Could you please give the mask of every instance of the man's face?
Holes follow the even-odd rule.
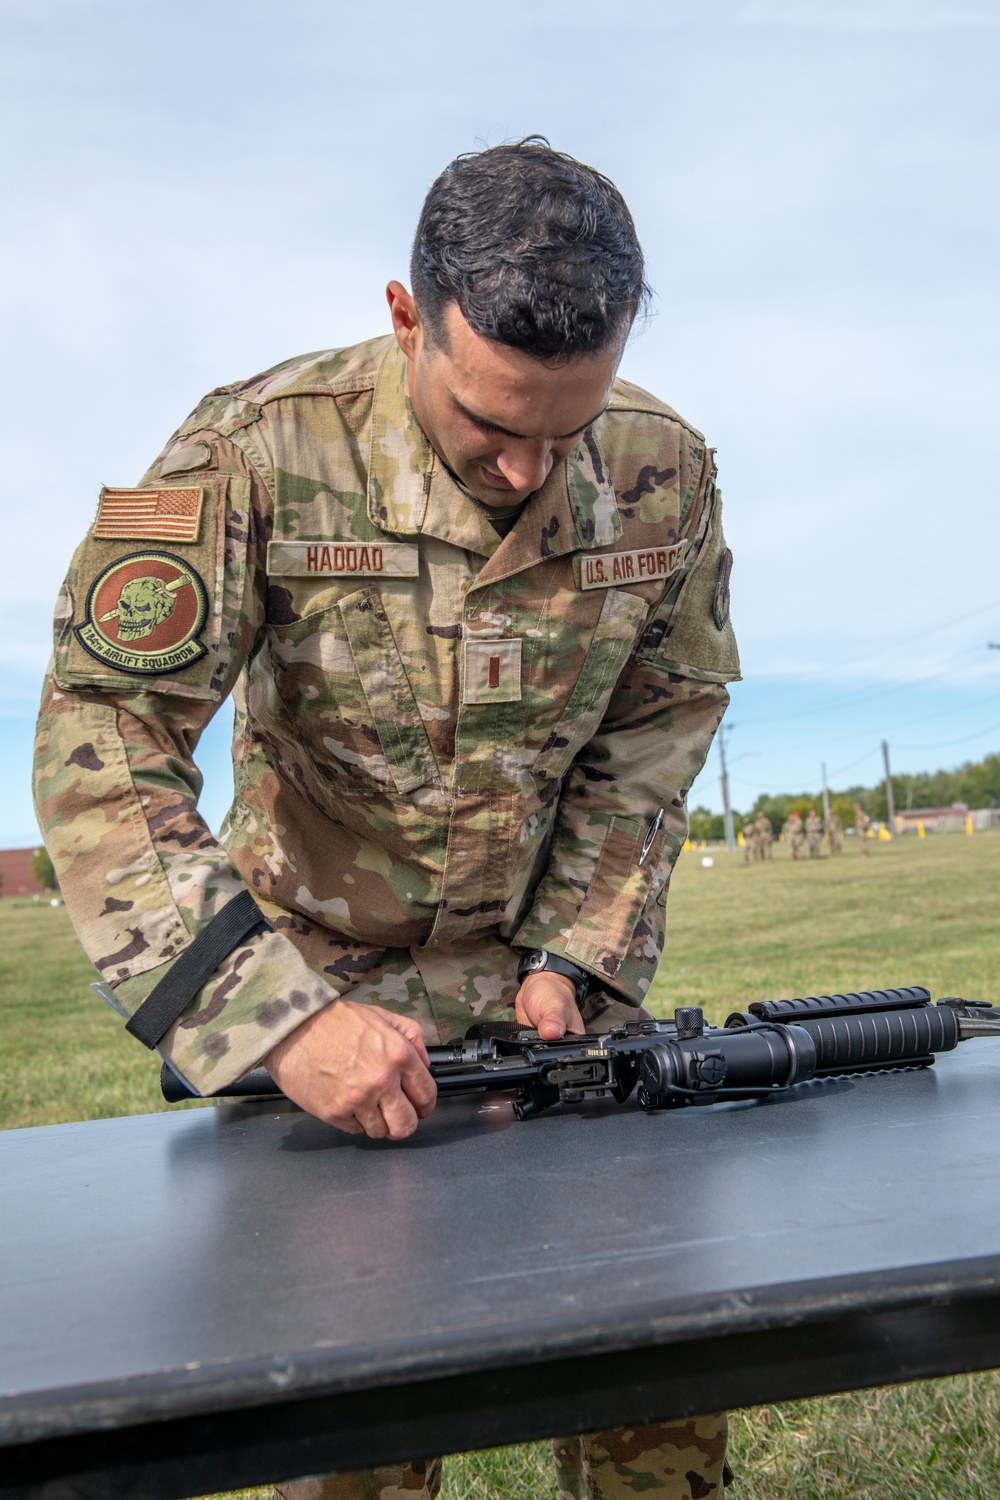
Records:
[[[472,330],[455,303],[445,309],[445,339],[428,340],[411,295],[396,281],[387,289],[396,337],[408,361],[408,393],[420,425],[440,458],[470,493],[487,506],[511,507],[541,487],[553,466],[575,448],[584,429],[600,415],[609,400],[621,351],[618,345],[598,354],[577,356],[555,365],[486,339]]]

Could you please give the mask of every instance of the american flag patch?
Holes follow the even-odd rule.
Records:
[[[188,486],[150,489],[102,489],[93,534],[96,539],[133,540],[157,540],[192,543],[198,539],[204,493],[201,487]]]

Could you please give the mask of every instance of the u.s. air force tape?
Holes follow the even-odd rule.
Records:
[[[586,590],[668,579],[682,567],[687,546],[686,539],[672,544],[619,552],[594,554],[584,553],[575,558],[580,590]]]
[[[272,929],[248,890],[244,890],[230,900],[182,952],[126,1024],[125,1029],[150,1049],[154,1049],[225,958],[248,937],[260,931]]]
[[[278,540],[269,542],[267,550],[267,572],[269,576],[328,576],[390,578],[416,578],[419,574],[419,553],[416,545],[396,542],[319,542]]]

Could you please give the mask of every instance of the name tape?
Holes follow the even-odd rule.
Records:
[[[615,586],[620,584],[651,581],[669,578],[682,567],[687,543],[683,541],[669,546],[594,555],[579,556],[579,587],[584,590]]]
[[[271,541],[267,549],[267,571],[270,576],[324,576],[402,578],[419,577],[419,553],[416,545],[392,542],[326,542]]]

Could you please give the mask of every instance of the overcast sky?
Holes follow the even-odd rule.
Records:
[[[0,302],[3,331],[0,472],[5,568],[0,610],[2,800],[0,846],[37,838],[26,789],[30,734],[58,580],[93,514],[99,484],[131,485],[202,392],[304,351],[348,343],[386,329],[385,281],[405,274],[413,225],[430,179],[458,152],[536,131],[614,177],[632,205],[657,295],[656,314],[628,350],[623,372],[675,405],[718,448],[745,676],[730,711],[735,804],[746,808],[759,790],[815,789],[824,759],[836,784],[876,779],[883,736],[899,770],[953,765],[1000,747],[1000,598],[997,511],[998,182],[1000,3],[939,0],[536,0],[348,6],[309,0],[1,0],[4,234]],[[207,815],[216,825],[227,793],[224,723],[203,741]],[[716,753],[693,798],[719,805]]]

